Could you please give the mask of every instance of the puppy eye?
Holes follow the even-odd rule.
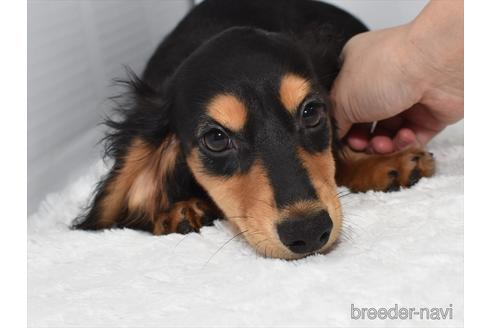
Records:
[[[301,123],[303,127],[307,128],[311,128],[315,127],[320,124],[320,123],[324,117],[325,112],[324,110],[324,106],[322,103],[314,102],[308,102],[301,111]]]
[[[231,141],[228,135],[223,131],[219,129],[215,128],[207,132],[203,136],[203,143],[206,147],[208,149],[213,152],[222,152],[230,148],[231,144]]]

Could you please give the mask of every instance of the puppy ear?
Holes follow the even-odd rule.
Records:
[[[114,159],[114,163],[109,173],[97,185],[94,198],[86,213],[75,220],[74,227],[78,229],[93,230],[115,227],[127,227],[149,231],[157,234],[161,233],[163,212],[168,209],[169,205],[166,184],[169,175],[173,172],[180,150],[179,143],[175,135],[169,130],[169,116],[171,108],[171,102],[162,96],[163,92],[158,92],[130,73],[130,80],[126,83],[130,88],[125,106],[121,106],[117,111],[120,116],[119,120],[107,119],[106,124],[113,130],[105,138],[105,144],[106,156]]]

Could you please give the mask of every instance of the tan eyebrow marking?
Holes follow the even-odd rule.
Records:
[[[220,124],[225,127],[229,129],[234,131],[238,131],[242,129],[246,123],[247,111],[246,107],[239,99],[232,95],[226,94],[218,95],[211,100],[207,107],[207,114]]]
[[[291,113],[294,113],[303,99],[307,96],[311,89],[311,85],[309,81],[299,76],[294,74],[288,73],[282,77],[280,85],[280,99],[285,108]]]

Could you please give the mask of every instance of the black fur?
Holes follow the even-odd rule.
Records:
[[[280,205],[299,199],[315,198],[315,192],[304,169],[296,159],[296,145],[300,143],[307,152],[316,153],[326,149],[331,141],[336,147],[336,128],[329,115],[320,127],[309,132],[301,131],[287,114],[276,96],[282,74],[292,72],[309,79],[318,89],[313,97],[327,100],[327,93],[339,69],[338,57],[345,42],[354,35],[368,30],[361,22],[347,13],[329,4],[306,0],[207,0],[193,9],[163,41],[149,60],[141,79],[132,73],[128,82],[130,103],[117,110],[117,118],[105,122],[111,131],[106,138],[106,155],[114,160],[113,169],[97,186],[95,196],[87,212],[76,220],[75,227],[82,229],[98,229],[99,202],[107,193],[105,187],[117,174],[131,142],[138,137],[157,148],[169,134],[175,134],[180,142],[180,151],[176,166],[165,187],[171,203],[192,197],[207,198],[207,193],[195,181],[185,161],[192,148],[199,146],[200,130],[216,124],[203,115],[204,104],[218,93],[232,93],[255,111],[243,131],[235,133],[229,132],[240,146],[238,152],[209,157],[203,150],[200,156],[210,174],[227,176],[247,171],[258,155],[263,159],[275,192],[276,201]],[[131,213],[123,205],[116,226],[127,226],[151,231],[152,227],[147,224],[150,218],[134,217],[145,214]],[[288,183],[296,185],[297,195],[287,192],[285,176],[290,177]],[[326,132],[331,125],[333,140],[329,140]],[[329,104],[325,103],[326,111],[330,111]]]

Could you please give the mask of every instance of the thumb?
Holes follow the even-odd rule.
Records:
[[[335,119],[338,129],[338,137],[341,139],[347,134],[351,127],[352,123],[348,118],[346,114],[346,110],[341,95],[337,90],[338,81],[335,81],[334,85],[330,94],[330,98],[332,106],[333,111],[333,115]]]
[[[347,134],[350,129],[352,125],[350,122],[343,113],[343,110],[336,110],[335,108],[334,115],[335,119],[337,123],[338,131],[338,135],[341,140],[346,134]]]
[[[432,112],[425,106],[421,104],[416,104],[407,110],[402,113],[404,121],[402,128],[407,128],[413,131],[418,142],[421,146],[426,145],[431,139],[444,129],[448,125],[441,119],[436,118]]]
[[[445,125],[441,125],[434,127],[431,128],[411,123],[408,123],[403,126],[408,129],[412,130],[418,143],[420,146],[424,146],[434,137],[445,128]]]

